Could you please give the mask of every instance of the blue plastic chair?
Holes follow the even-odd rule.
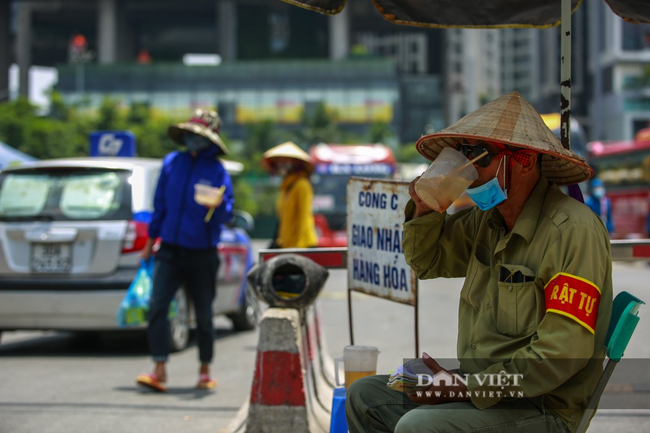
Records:
[[[644,302],[629,293],[624,291],[618,294],[613,301],[612,313],[610,323],[605,341],[605,345],[607,352],[608,361],[601,377],[589,401],[586,409],[574,433],[585,433],[589,422],[593,415],[598,405],[603,392],[616,366],[623,356],[626,348],[633,334],[639,320],[638,311],[641,305],[645,304]]]
[[[345,411],[346,399],[346,388],[334,388],[331,416],[330,433],[347,433],[348,430]]]

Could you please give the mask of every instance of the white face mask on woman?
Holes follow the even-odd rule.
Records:
[[[593,196],[599,199],[603,197],[604,197],[606,192],[604,187],[595,187],[593,190]]]

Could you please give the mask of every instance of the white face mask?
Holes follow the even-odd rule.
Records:
[[[593,189],[593,195],[597,198],[602,198],[604,195],[605,197],[605,188],[601,187],[597,187]]]

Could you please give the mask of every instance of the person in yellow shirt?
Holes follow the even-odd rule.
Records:
[[[262,165],[267,171],[282,176],[283,180],[280,189],[280,193],[276,205],[276,213],[279,221],[277,231],[271,245],[277,248],[305,248],[317,246],[317,237],[315,228],[312,204],[313,198],[313,190],[309,177],[313,171],[313,165],[308,154],[301,149],[293,142],[286,142],[268,150],[263,156]]]

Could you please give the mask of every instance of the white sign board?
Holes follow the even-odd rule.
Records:
[[[410,305],[416,305],[417,279],[406,263],[402,249],[404,209],[409,199],[408,182],[370,179],[351,178],[348,183],[347,194],[348,273],[348,289]]]

